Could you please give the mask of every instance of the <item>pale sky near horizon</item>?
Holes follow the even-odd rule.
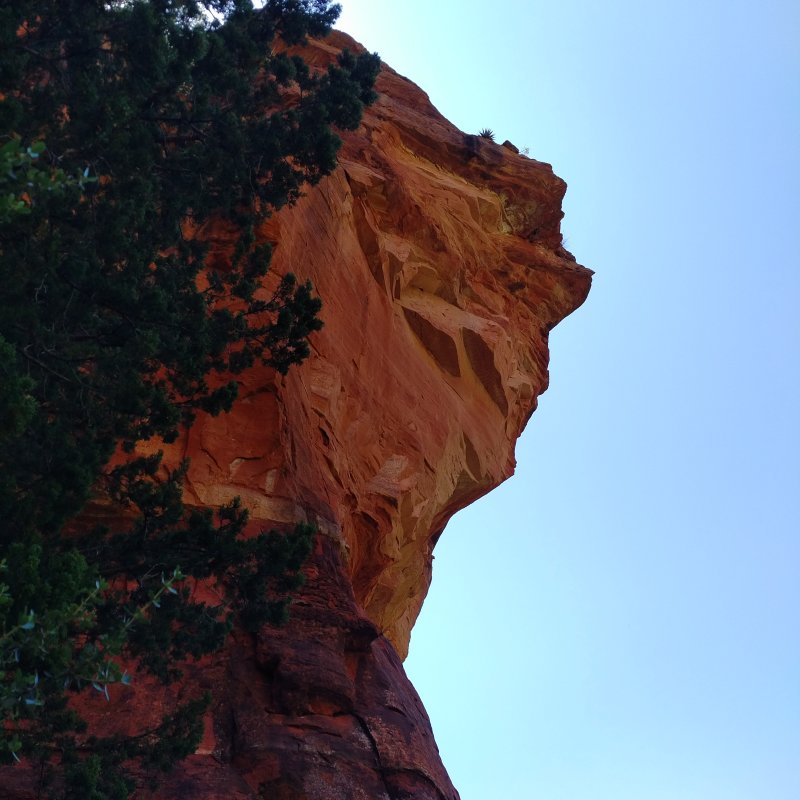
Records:
[[[551,336],[551,385],[518,445],[516,476],[451,521],[437,546],[432,588],[415,630],[406,667],[431,717],[439,748],[462,800],[797,800],[800,796],[800,283],[800,4],[786,0],[651,3],[634,0],[482,3],[475,0],[342,0],[341,27],[421,86],[444,115],[469,133],[487,127],[550,164],[568,183],[563,228],[569,249],[596,274],[589,300]]]

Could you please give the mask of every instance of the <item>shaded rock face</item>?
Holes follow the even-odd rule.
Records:
[[[424,708],[402,669],[410,633],[430,583],[432,550],[450,516],[512,475],[515,443],[548,383],[548,331],[585,300],[592,275],[561,247],[561,203],[566,187],[550,167],[480,137],[464,134],[442,117],[419,88],[385,66],[376,85],[381,96],[356,132],[345,136],[338,170],[296,204],[265,223],[258,236],[274,244],[273,271],[311,280],[323,300],[324,330],[313,336],[311,357],[283,378],[263,368],[244,374],[238,403],[228,416],[201,417],[185,438],[169,448],[166,461],[191,458],[185,496],[189,503],[213,508],[240,495],[256,529],[308,519],[321,529],[305,586],[293,603],[289,625],[250,636],[235,635],[224,652],[188,668],[183,686],[165,689],[143,680],[119,689],[110,704],[88,697],[86,707],[99,731],[133,732],[158,719],[170,703],[209,687],[215,693],[202,746],[155,793],[159,798],[314,800],[451,800],[458,797],[441,763]],[[337,33],[302,50],[307,62],[324,67],[343,47],[360,48],[344,34]],[[231,253],[233,235],[220,224],[201,231],[221,266]],[[26,797],[22,784],[7,797]]]

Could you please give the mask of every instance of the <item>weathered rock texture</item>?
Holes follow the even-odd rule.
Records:
[[[259,368],[244,376],[240,402],[228,416],[201,419],[169,455],[192,458],[185,495],[190,503],[214,507],[240,495],[261,527],[307,519],[322,530],[306,586],[293,606],[288,627],[234,640],[224,654],[195,667],[183,693],[211,687],[216,695],[202,749],[178,770],[158,795],[165,798],[274,798],[278,800],[449,800],[458,796],[442,767],[425,712],[401,667],[410,632],[431,581],[431,551],[451,515],[512,475],[514,445],[548,382],[548,332],[586,298],[591,275],[561,247],[560,220],[565,185],[548,166],[483,138],[462,133],[442,117],[418,87],[385,66],[378,80],[379,98],[356,133],[346,135],[338,170],[294,206],[265,223],[259,235],[275,244],[274,270],[311,279],[324,301],[324,330],[313,337],[311,358],[284,378]],[[174,693],[141,682],[121,690],[109,709],[96,699],[98,724],[133,729],[158,716]],[[302,53],[314,65],[328,64],[342,46],[359,47],[337,32]],[[203,232],[220,262],[231,253],[232,232],[211,225]]]
[[[260,233],[276,245],[274,267],[312,280],[324,302],[325,329],[313,338],[313,356],[280,382],[260,371],[246,377],[240,403],[229,416],[201,421],[192,430],[182,452],[192,458],[188,495],[201,505],[216,505],[240,494],[259,519],[291,521],[307,515],[341,544],[357,604],[405,656],[410,631],[429,586],[432,545],[452,514],[512,475],[515,443],[548,383],[548,331],[585,300],[591,275],[561,248],[561,201],[567,186],[547,166],[480,137],[464,134],[442,117],[419,88],[385,66],[377,83],[380,96],[357,133],[346,136],[338,170],[292,209],[276,216]],[[338,32],[303,54],[313,64],[327,64],[341,46],[357,46]],[[222,260],[231,248],[225,230],[207,230]]]

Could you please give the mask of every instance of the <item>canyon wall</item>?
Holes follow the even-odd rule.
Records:
[[[312,337],[312,356],[281,381],[256,370],[245,378],[241,401],[230,415],[196,424],[181,452],[192,458],[188,496],[201,505],[217,505],[239,494],[257,517],[267,520],[311,519],[341,546],[357,603],[404,657],[410,632],[430,583],[431,550],[451,515],[513,474],[515,443],[548,383],[548,332],[585,300],[592,275],[562,248],[560,224],[565,183],[546,165],[482,137],[462,133],[440,115],[419,88],[384,65],[377,83],[379,101],[367,110],[360,130],[346,136],[338,170],[293,207],[270,220],[259,233],[275,245],[274,268],[311,279],[323,300],[324,331]],[[308,62],[322,67],[344,46],[359,47],[339,32],[302,52]],[[223,229],[204,231],[222,262],[228,256],[232,240]]]
[[[202,418],[167,454],[170,459],[191,458],[185,497],[190,504],[214,508],[238,495],[250,510],[254,529],[308,519],[320,528],[316,549],[287,626],[252,636],[235,635],[224,652],[190,667],[182,687],[164,689],[144,680],[118,690],[109,705],[97,695],[86,701],[99,729],[133,731],[157,717],[175,699],[208,687],[215,693],[203,744],[154,795],[163,798],[313,800],[451,800],[458,797],[440,761],[427,716],[402,667],[411,629],[430,585],[432,550],[451,516],[513,474],[515,444],[548,381],[548,332],[586,299],[592,274],[563,249],[560,228],[565,185],[547,165],[517,153],[515,148],[461,132],[438,113],[422,90],[384,65],[376,85],[380,95],[356,132],[345,135],[338,169],[297,203],[266,222],[257,234],[274,245],[273,271],[311,280],[323,300],[324,330],[311,336],[312,355],[284,378],[262,368],[243,375],[239,402],[229,415]],[[304,48],[306,61],[324,67],[342,47],[360,47],[342,33]],[[222,264],[230,254],[235,232],[211,224],[201,233],[211,244],[211,258]],[[25,797],[21,786],[6,796]]]

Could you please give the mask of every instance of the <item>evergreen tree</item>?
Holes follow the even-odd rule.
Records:
[[[333,170],[340,141],[333,128],[354,129],[373,94],[378,57],[343,53],[338,65],[318,74],[282,48],[328,32],[340,9],[325,0],[270,0],[259,10],[246,0],[8,0],[0,7],[0,709],[0,760],[35,759],[60,767],[52,791],[72,798],[126,798],[134,785],[120,766],[125,761],[163,770],[197,746],[202,698],[172,712],[158,727],[134,739],[90,740],[67,701],[76,691],[100,691],[131,678],[119,666],[120,658],[169,682],[179,676],[181,662],[219,648],[234,623],[251,630],[282,619],[311,543],[311,529],[241,538],[247,513],[235,502],[215,513],[185,510],[180,495],[186,464],[164,477],[160,456],[137,456],[136,444],[155,437],[170,443],[200,410],[216,415],[229,409],[236,396],[236,374],[259,361],[283,373],[308,354],[307,336],[321,327],[312,287],[287,274],[271,297],[258,288],[271,260],[268,247],[255,245],[254,226]],[[190,234],[212,216],[230,221],[240,233],[232,263],[218,272],[206,266],[206,246]],[[92,492],[100,492],[130,514],[130,523],[118,529],[89,529],[79,516]],[[189,577],[218,582],[226,599],[218,608],[195,602],[184,583]]]

